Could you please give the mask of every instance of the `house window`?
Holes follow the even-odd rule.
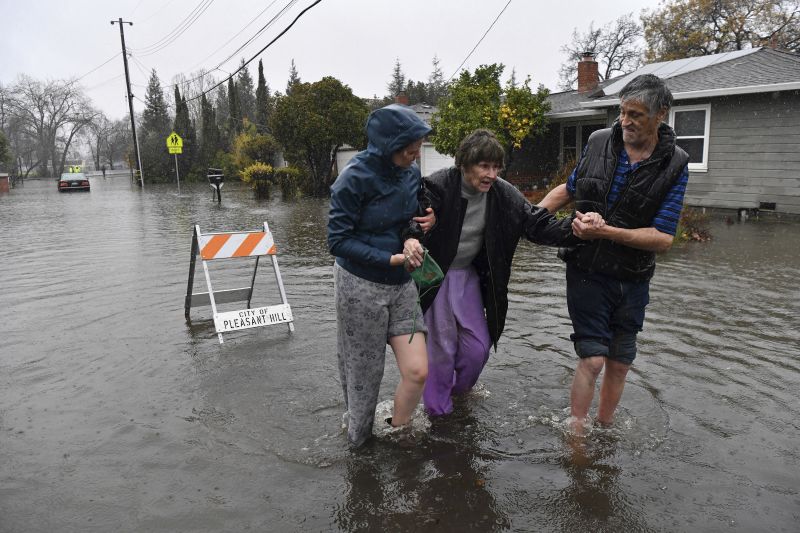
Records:
[[[707,170],[710,121],[710,104],[704,105],[673,107],[670,112],[670,123],[676,134],[676,144],[685,150],[689,155],[689,170]]]
[[[583,151],[583,149],[587,143],[589,138],[592,133],[598,130],[606,128],[606,124],[585,124],[581,126],[581,154]]]
[[[562,127],[562,163],[565,164],[571,161],[577,161],[577,149],[578,145],[577,132],[577,126],[573,125]]]
[[[571,162],[576,163],[582,152],[587,142],[590,135],[595,131],[607,127],[603,124],[576,124],[574,125],[564,125],[562,128],[561,159],[562,165]]]

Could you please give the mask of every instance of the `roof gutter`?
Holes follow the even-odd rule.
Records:
[[[587,109],[583,110],[573,111],[551,113],[547,113],[544,115],[550,119],[564,119],[584,117],[594,117],[605,116],[607,112],[600,110]]]
[[[702,90],[673,93],[674,100],[683,100],[699,98],[727,96],[785,91],[800,90],[800,81],[795,82],[790,82],[774,84],[745,86],[715,89]],[[619,105],[619,98],[589,102],[581,102],[580,105],[585,108],[601,108],[615,106]]]

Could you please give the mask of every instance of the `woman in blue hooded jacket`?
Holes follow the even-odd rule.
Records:
[[[372,433],[374,415],[383,374],[386,343],[392,346],[401,376],[395,392],[393,416],[388,422],[396,427],[408,424],[422,394],[428,366],[424,334],[412,336],[426,331],[418,301],[416,288],[407,271],[421,265],[422,248],[417,239],[421,236],[420,225],[412,223],[419,210],[420,171],[415,162],[424,137],[432,130],[412,110],[404,106],[392,104],[371,113],[367,121],[368,148],[356,155],[342,171],[332,186],[328,231],[329,251],[335,256],[334,281],[337,316],[337,345],[339,369],[348,417],[348,440],[359,447]],[[417,218],[426,230],[431,219]]]

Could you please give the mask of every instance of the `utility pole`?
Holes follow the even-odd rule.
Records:
[[[127,55],[124,36],[123,25],[128,24],[132,26],[133,22],[127,22],[119,18],[118,21],[109,21],[113,25],[118,22],[120,28],[120,32],[125,74],[126,79],[127,95],[128,100],[133,140],[141,186],[144,190],[144,185],[142,167],[138,141],[136,133],[133,105],[133,96],[131,93],[131,89],[128,66]]]

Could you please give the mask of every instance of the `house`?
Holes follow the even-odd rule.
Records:
[[[800,214],[800,55],[767,48],[756,48],[713,55],[649,64],[628,75],[599,82],[596,63],[590,54],[585,55],[578,65],[578,90],[551,94],[550,128],[546,135],[525,147],[524,161],[534,162],[534,168],[516,172],[533,180],[542,179],[580,154],[592,131],[611,125],[618,115],[619,92],[629,80],[640,74],[651,73],[663,78],[676,100],[667,120],[676,130],[678,144],[690,154],[690,179],[685,198],[686,205],[730,209],[754,209],[786,213]],[[512,163],[510,180],[515,181]]]
[[[431,142],[425,140],[420,151],[420,157],[418,161],[422,175],[427,176],[440,169],[451,167],[454,163],[454,158],[450,156],[437,152]],[[419,103],[410,106],[414,111],[426,124],[430,125],[433,115],[438,109],[431,105],[423,103]],[[349,161],[358,151],[348,146],[339,149],[336,156],[337,173],[343,169]],[[395,102],[404,105],[408,105],[408,97],[402,92],[395,97]]]

